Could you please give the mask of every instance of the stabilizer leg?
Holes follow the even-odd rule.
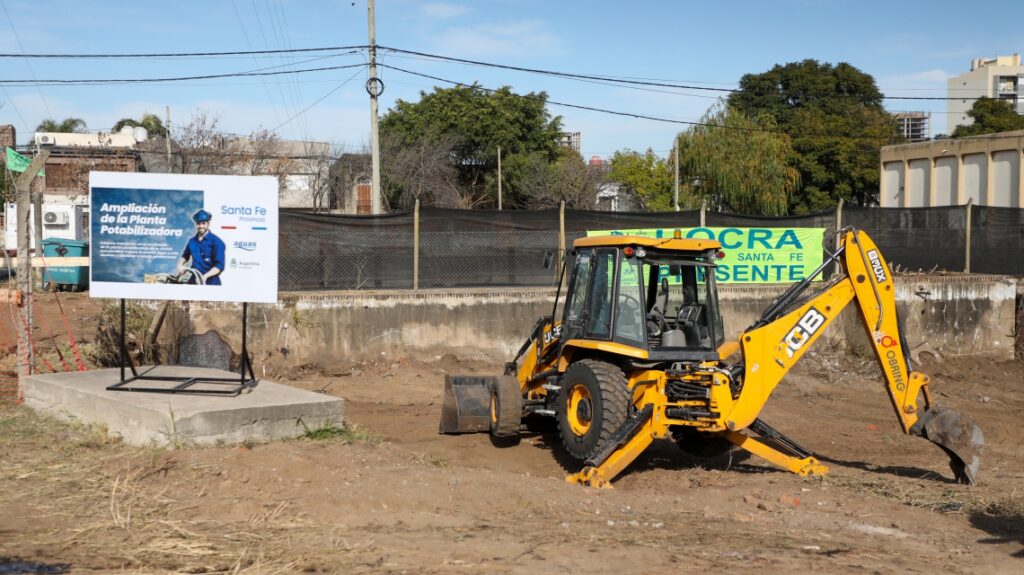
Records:
[[[611,481],[641,454],[653,441],[653,405],[649,404],[639,412],[633,415],[599,452],[585,462],[585,467],[579,472],[566,477],[566,481],[592,487],[612,488]]]
[[[780,467],[802,476],[813,475],[825,475],[828,471],[828,467],[820,463],[813,455],[784,435],[772,428],[758,418],[751,425],[749,429],[759,434],[759,439],[738,431],[729,432],[725,437],[739,447]]]

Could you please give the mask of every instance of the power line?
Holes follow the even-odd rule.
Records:
[[[378,46],[379,49],[405,54],[415,55],[434,59],[486,67],[526,72],[544,75],[585,80],[610,82],[643,86],[664,87],[730,93],[740,91],[736,89],[724,88],[717,88],[670,83],[623,79],[614,77],[580,74],[514,66],[445,56],[384,46]]]
[[[146,83],[157,83],[183,81],[212,79],[236,77],[254,77],[284,75],[337,70],[364,67],[363,63],[348,65],[268,72],[243,72],[177,77],[155,78],[96,79],[76,79],[72,80],[60,79],[34,80],[0,80],[0,85],[65,85],[69,84],[82,85],[127,84]]]
[[[698,82],[688,84],[634,79],[630,78],[557,71],[501,64],[378,45],[378,49],[436,60],[451,62],[581,80],[605,82],[628,85],[693,90],[730,94],[744,91],[737,88],[722,88],[694,85]],[[85,58],[119,58],[123,59],[142,58],[173,58],[250,55],[274,55],[345,50],[360,50],[369,49],[368,45],[341,46],[234,51],[206,52],[132,53],[99,53],[95,54],[55,53],[16,54],[0,53],[0,58],[48,58],[52,59]],[[888,100],[927,101],[944,101],[978,99],[972,98],[941,96],[891,96],[882,94],[882,98]],[[260,31],[266,44],[266,35],[262,28],[262,22],[258,22],[260,26]]]
[[[347,84],[358,75],[360,74],[361,70],[357,70],[356,73],[312,103],[294,115],[283,122],[282,122],[269,131],[273,132],[279,128],[290,122],[304,113],[340,89]]]
[[[2,7],[18,45],[19,49],[24,53],[24,48],[20,39],[20,36],[7,9],[5,2],[0,1],[0,7]],[[52,111],[51,111],[39,85],[36,85],[37,90],[49,117],[53,117]],[[31,76],[34,80],[35,76],[34,71],[29,60],[25,59],[25,63],[29,70]]]
[[[575,104],[560,102],[548,99],[544,103],[553,105],[620,116],[684,125],[724,128],[747,131],[786,133],[781,131],[756,128],[745,128],[682,120],[661,117],[638,113],[626,112]],[[422,77],[458,86],[478,89],[490,93],[498,93],[498,90],[483,87],[477,84],[467,84],[413,71],[390,65],[377,63],[380,66],[415,76]],[[511,93],[514,97],[527,98],[528,96]]]
[[[108,53],[99,53],[95,54],[81,53],[77,54],[69,53],[47,53],[22,54],[0,53],[0,58],[28,58],[51,59],[122,59],[165,58],[253,55],[271,55],[289,53],[315,52],[368,49],[368,45],[351,45],[349,46],[340,46],[308,48],[253,50],[240,51],[206,52],[150,53],[124,53],[120,54]]]
[[[385,46],[378,46],[379,49],[437,60],[467,64],[478,66],[525,72],[550,76],[590,81],[609,82],[617,84],[695,90],[723,93],[741,93],[745,91],[738,88],[720,88],[665,82],[658,82],[588,74],[582,74],[500,64],[446,56]],[[933,100],[942,101],[972,99],[978,98],[948,97],[910,96],[887,96],[882,94],[882,99],[895,100]]]
[[[884,138],[863,134],[833,134],[795,133],[777,129],[759,128],[750,128],[667,118],[637,113],[619,111],[549,100],[545,100],[546,104],[633,118],[676,124],[733,130],[747,132],[762,132],[783,134],[792,137],[833,138],[865,140],[878,140]],[[390,65],[377,63],[380,66],[408,74],[438,81],[458,86],[476,89],[490,93],[497,93],[500,91],[481,86],[477,84],[467,84],[405,69]],[[996,139],[1020,136],[1008,136],[996,134],[976,136],[979,139]],[[513,96],[524,98],[530,97],[510,92]]]

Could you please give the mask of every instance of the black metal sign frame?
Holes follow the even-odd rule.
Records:
[[[125,367],[127,356],[125,339],[126,323],[125,298],[120,300],[120,382],[107,386],[106,390],[176,394],[189,394],[223,396],[237,396],[247,389],[255,388],[258,383],[253,371],[252,362],[247,350],[247,303],[242,303],[242,340],[240,373],[238,378],[173,376],[146,375],[157,366],[153,366],[139,374],[133,362],[127,362],[133,377],[126,379]],[[178,382],[174,387],[159,387],[130,385],[138,381]],[[198,384],[212,384],[214,388],[192,388]]]

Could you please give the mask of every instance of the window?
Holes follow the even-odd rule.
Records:
[[[642,291],[639,262],[635,257],[627,258],[623,257],[621,261],[615,323],[614,328],[614,339],[628,345],[644,347],[645,343],[644,331],[645,327],[644,313],[642,305]]]
[[[613,318],[612,314],[613,310],[612,302],[615,290],[615,263],[617,250],[598,250],[594,260],[592,275],[591,288],[588,294],[586,309],[585,335],[589,338],[600,339],[610,339]]]
[[[591,251],[577,253],[574,265],[575,272],[567,296],[565,316],[563,330],[563,341],[581,337],[584,320],[584,307],[586,303],[586,295],[589,283],[592,255]]]

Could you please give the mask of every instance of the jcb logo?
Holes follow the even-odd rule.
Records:
[[[878,283],[884,282],[888,280],[885,267],[882,263],[877,250],[869,250],[867,253],[872,269]]]
[[[786,347],[786,352],[791,359],[821,327],[827,318],[812,306],[804,314],[793,328],[788,332],[783,341]]]

